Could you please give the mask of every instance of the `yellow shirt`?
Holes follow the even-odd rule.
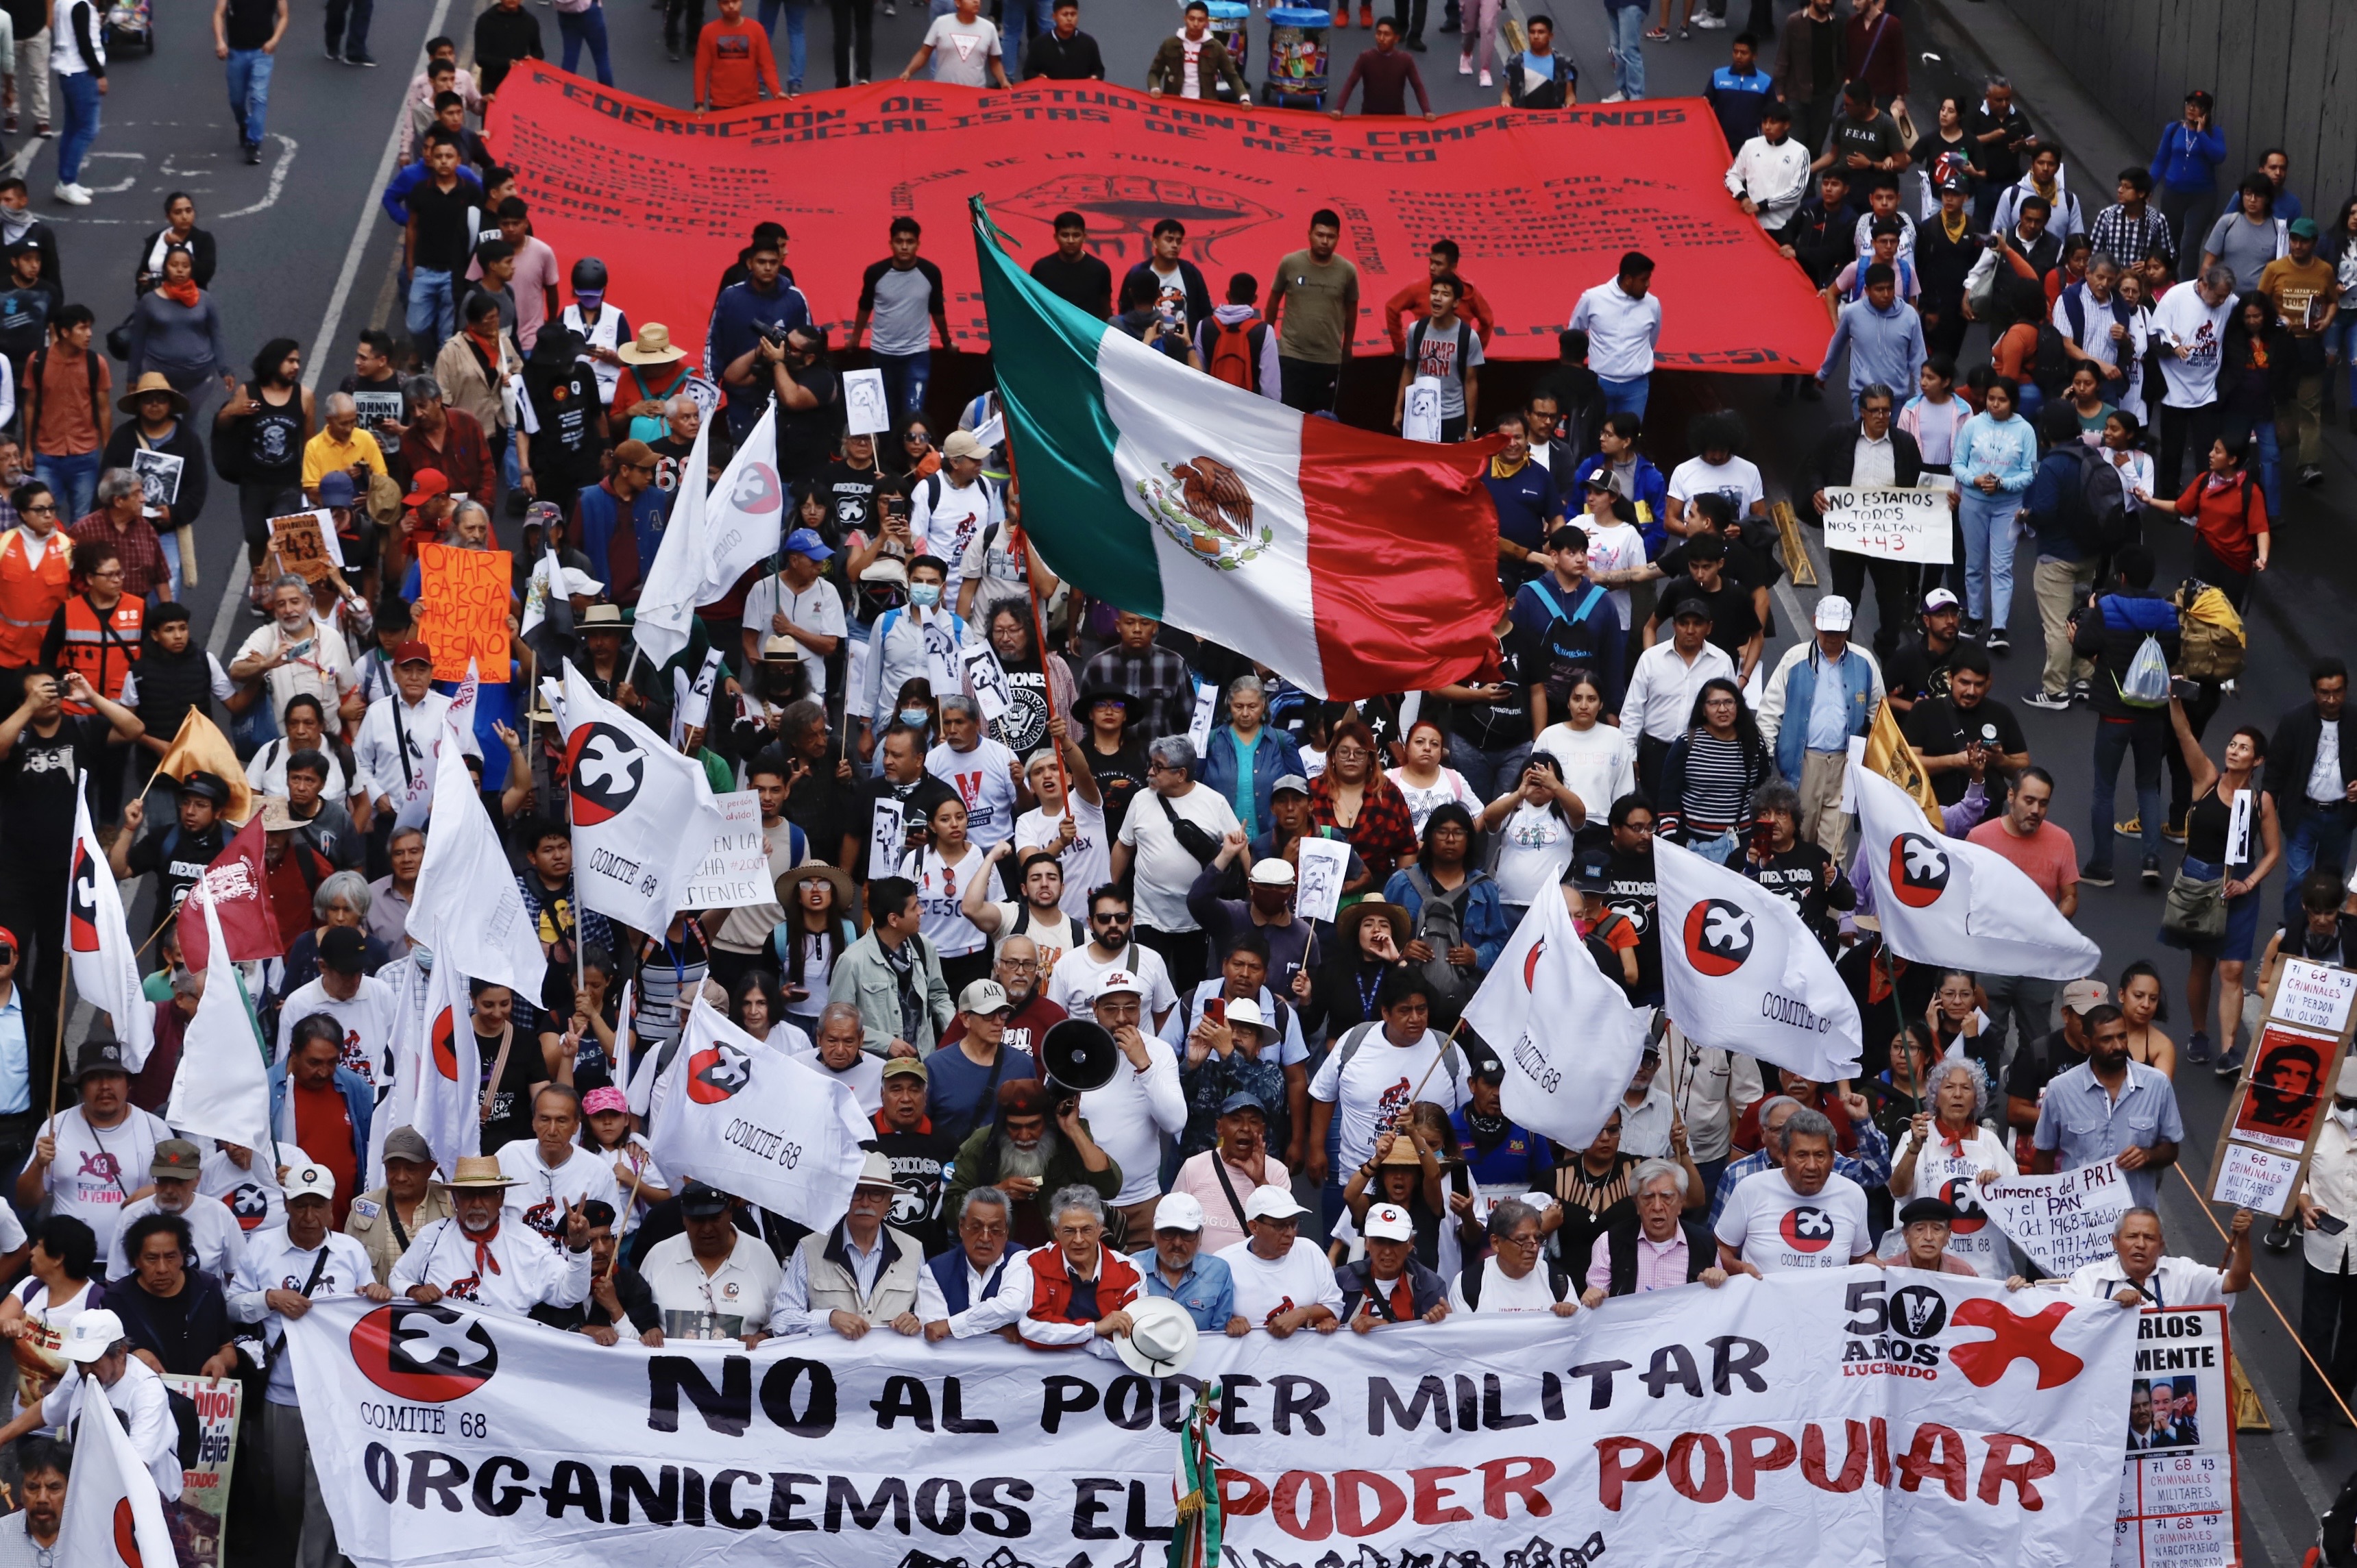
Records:
[[[356,426],[349,442],[337,442],[331,431],[324,428],[307,442],[304,448],[301,484],[306,490],[314,490],[328,472],[348,470],[357,464],[365,464],[372,474],[388,475],[389,467],[374,435]]]

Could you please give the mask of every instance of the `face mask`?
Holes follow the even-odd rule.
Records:
[[[911,727],[923,727],[931,722],[931,714],[925,709],[902,709],[899,715],[902,723]]]
[[[1290,889],[1255,886],[1251,891],[1252,903],[1261,913],[1271,916],[1284,911],[1290,903]]]
[[[2357,1108],[2342,1109],[2336,1107],[2330,1114],[2352,1136],[2357,1136]]]
[[[942,596],[942,585],[929,583],[912,584],[909,590],[910,603],[922,607],[933,607],[939,604]]]

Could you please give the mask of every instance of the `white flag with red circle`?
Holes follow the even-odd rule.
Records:
[[[120,890],[91,819],[87,797],[87,774],[77,777],[77,808],[66,916],[67,945],[75,986],[81,996],[111,1018],[128,1070],[136,1072],[144,1066],[154,1043],[154,1004],[145,1000],[137,952],[129,938]]]

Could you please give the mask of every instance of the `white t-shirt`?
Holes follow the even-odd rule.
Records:
[[[840,592],[823,577],[814,579],[810,587],[796,593],[780,574],[767,574],[748,587],[742,624],[762,641],[774,634],[772,618],[781,611],[791,624],[813,635],[845,636],[846,627]],[[825,692],[825,660],[806,645],[797,645],[799,655],[809,674],[813,696],[823,696]]]
[[[241,1168],[224,1147],[217,1145],[203,1160],[198,1180],[198,1194],[222,1203],[245,1234],[285,1225],[284,1196],[266,1151],[251,1155],[248,1166]],[[298,1149],[281,1142],[278,1152],[291,1167],[309,1163]]]
[[[1056,964],[1071,947],[1086,943],[1089,936],[1084,923],[1075,942],[1071,917],[1060,907],[1045,916],[1032,909],[1025,919],[1027,906],[1016,901],[993,901],[1000,920],[996,933],[992,940],[993,953],[1010,936],[1019,935],[1034,942],[1039,950],[1039,976],[1042,985],[1052,973]],[[1023,929],[1016,929],[1019,921]]]
[[[1545,753],[1556,759],[1566,785],[1580,799],[1590,822],[1603,822],[1614,802],[1635,789],[1636,783],[1628,735],[1621,729],[1599,721],[1585,731],[1576,730],[1567,723],[1552,724],[1536,737],[1533,750]]]
[[[566,1205],[597,1197],[620,1212],[623,1198],[610,1160],[576,1146],[562,1165],[552,1168],[543,1160],[535,1139],[519,1139],[507,1144],[496,1153],[503,1174],[518,1184],[506,1189],[502,1213],[550,1240],[551,1246],[563,1246]]]
[[[214,1277],[226,1289],[233,1280],[243,1252],[245,1234],[225,1204],[194,1194],[187,1210],[180,1217],[189,1225],[197,1251],[197,1267]],[[162,1212],[154,1193],[124,1207],[120,1219],[124,1227],[146,1215]],[[0,1243],[6,1240],[7,1224],[0,1221]],[[130,1265],[127,1258],[124,1262],[127,1273]]]
[[[1102,805],[1090,802],[1075,793],[1068,797],[1075,827],[1074,838],[1059,854],[1064,878],[1061,904],[1066,912],[1087,921],[1091,890],[1110,881],[1109,845]],[[1062,813],[1051,816],[1043,808],[1034,808],[1018,818],[1014,834],[1018,865],[1023,853],[1034,848],[1052,848],[1060,834]]]
[[[1149,1066],[1141,1074],[1125,1058],[1117,1062],[1109,1082],[1081,1096],[1081,1114],[1088,1122],[1091,1137],[1116,1162],[1124,1183],[1112,1202],[1125,1206],[1142,1202],[1160,1192],[1159,1169],[1166,1142],[1185,1129],[1188,1105],[1180,1086],[1177,1057],[1168,1044],[1147,1030],[1144,1036]]]
[[[286,1061],[296,1026],[312,1015],[326,1014],[342,1028],[342,1044],[339,1065],[356,1072],[374,1089],[388,1086],[392,1080],[392,1036],[400,1014],[400,1005],[391,988],[371,976],[362,975],[353,997],[341,1001],[328,994],[322,979],[314,979],[289,995],[281,1008],[274,1062]]]
[[[2160,363],[2165,388],[2164,404],[2183,409],[2200,408],[2216,400],[2216,381],[2222,360],[2222,340],[2228,320],[2236,305],[2232,297],[2212,307],[2203,299],[2195,285],[2189,282],[2171,287],[2159,300],[2153,317],[2153,330],[2161,339]],[[2190,349],[2190,357],[2180,358],[2170,349],[2173,344]]]
[[[34,1331],[24,1343],[61,1359],[63,1337],[73,1318],[91,1305],[94,1284],[86,1281],[71,1296],[52,1304],[46,1284],[28,1275],[11,1289]],[[31,1402],[27,1396],[47,1392],[20,1362],[16,1370],[12,1414],[21,1413]]]
[[[272,713],[283,714],[287,702],[299,693],[318,698],[326,713],[334,714],[344,694],[355,689],[359,679],[351,668],[343,635],[316,619],[305,636],[314,644],[307,653],[270,671],[264,680]],[[230,661],[233,665],[250,656],[266,660],[278,652],[283,638],[274,619],[253,631]],[[305,639],[289,639],[289,645]]]
[[[1532,1268],[1520,1281],[1504,1274],[1493,1255],[1480,1260],[1477,1266],[1482,1270],[1478,1306],[1469,1305],[1464,1295],[1462,1273],[1450,1279],[1448,1301],[1453,1313],[1504,1314],[1518,1313],[1552,1313],[1557,1300],[1544,1262]],[[1576,1283],[1567,1285],[1565,1300],[1577,1300],[1577,1287]]]
[[[970,843],[963,858],[949,862],[937,851],[927,847],[910,851],[900,863],[899,875],[917,884],[920,910],[920,933],[942,958],[958,958],[980,950],[985,944],[985,934],[963,915],[961,899],[974,878],[992,875],[981,849]]]
[[[1501,902],[1515,906],[1530,906],[1559,885],[1574,852],[1574,832],[1550,807],[1520,802],[1499,831],[1494,875]]]
[[[1716,492],[1725,497],[1739,518],[1749,515],[1751,507],[1764,499],[1764,489],[1760,468],[1744,457],[1732,455],[1725,465],[1709,465],[1697,456],[1675,467],[1668,481],[1667,493],[1670,498],[1690,503],[1698,496]]]
[[[1308,1090],[1311,1100],[1337,1105],[1340,1133],[1339,1170],[1360,1166],[1372,1157],[1379,1130],[1393,1123],[1412,1101],[1425,1101],[1452,1112],[1469,1099],[1469,1069],[1460,1054],[1452,1072],[1449,1065],[1436,1065],[1448,1047],[1442,1036],[1427,1029],[1416,1044],[1404,1048],[1392,1045],[1379,1024],[1363,1036],[1345,1069],[1343,1040],[1334,1041]]]
[[[1177,1006],[1177,996],[1160,955],[1141,944],[1132,943],[1113,961],[1099,962],[1086,945],[1067,951],[1059,961],[1053,975],[1042,977],[1042,994],[1069,1014],[1090,1015],[1097,984],[1105,973],[1119,967],[1138,980],[1144,989],[1143,1003],[1145,1013],[1156,1026]]]
[[[1618,523],[1599,528],[1590,515],[1582,511],[1576,521],[1589,535],[1589,571],[1592,577],[1637,569],[1646,563],[1643,537],[1634,524]],[[1631,613],[1631,592],[1626,586],[1609,589],[1607,596],[1615,607],[1624,632],[1630,628]]]
[[[967,837],[985,850],[1012,836],[1017,793],[1013,774],[1017,765],[1014,754],[1001,743],[985,736],[979,738],[974,750],[959,752],[944,742],[931,747],[924,761],[927,772],[956,790],[968,812]]]
[[[165,1122],[133,1106],[118,1125],[103,1130],[92,1128],[77,1104],[55,1118],[56,1159],[45,1174],[43,1185],[51,1197],[53,1213],[70,1215],[89,1224],[97,1238],[99,1272],[112,1276],[128,1273],[114,1262],[115,1240],[122,1211],[133,1192],[148,1184],[156,1144],[173,1136]]]
[[[1960,1210],[1945,1251],[1985,1278],[2001,1280],[2016,1273],[2013,1245],[1982,1208],[1975,1178],[1980,1171],[1994,1170],[2007,1179],[2019,1174],[2005,1142],[1986,1126],[1976,1126],[1975,1138],[1964,1144],[1962,1155],[1953,1154],[1934,1126],[1933,1133],[1917,1164],[1910,1197],[1936,1197],[1953,1204]],[[1885,1255],[1895,1255],[1904,1251],[1901,1229],[1895,1224],[1884,1240]],[[1893,1169],[1902,1163],[1914,1142],[1911,1129],[1902,1136],[1894,1155]]]
[[[1187,894],[1204,865],[1180,846],[1163,806],[1166,801],[1176,814],[1199,825],[1216,842],[1231,832],[1241,832],[1241,825],[1226,798],[1213,789],[1197,783],[1178,799],[1145,790],[1130,804],[1118,840],[1136,851],[1134,865],[1135,913],[1137,925],[1167,932],[1189,932],[1201,929],[1185,905]]]
[[[1454,801],[1477,815],[1486,803],[1478,800],[1468,783],[1457,770],[1443,766],[1433,787],[1420,788],[1411,784],[1403,768],[1390,768],[1388,777],[1400,790],[1408,806],[1415,832],[1420,839],[1427,819],[1438,806]]]
[[[935,81],[978,87],[989,85],[988,63],[1001,53],[997,28],[986,19],[978,18],[972,23],[961,23],[953,13],[934,18],[922,42],[934,50],[931,63]],[[956,559],[944,553],[944,560]]]
[[[952,484],[945,474],[937,474],[912,484],[910,532],[919,554],[932,554],[942,561],[946,573],[942,606],[955,607],[970,546],[1002,512],[996,489],[986,478],[963,488]],[[936,32],[944,23],[954,24],[954,16],[935,21]],[[945,58],[946,51],[936,54],[936,61]],[[989,23],[978,21],[976,26],[987,27]]]
[[[1754,1174],[1737,1184],[1715,1228],[1715,1235],[1765,1274],[1848,1266],[1858,1255],[1868,1251],[1867,1206],[1863,1187],[1839,1174],[1829,1174],[1821,1192],[1805,1196],[1793,1192],[1782,1170],[1771,1169]]]
[[[1340,1316],[1343,1299],[1324,1251],[1307,1238],[1297,1237],[1288,1254],[1274,1262],[1254,1254],[1249,1238],[1222,1249],[1215,1255],[1229,1266],[1233,1284],[1233,1311],[1259,1329],[1271,1316],[1314,1303],[1323,1303]]]
[[[852,1088],[863,1115],[871,1116],[879,1109],[883,1058],[863,1050],[847,1069],[837,1073],[814,1053],[802,1064],[823,1075],[839,1079]]]

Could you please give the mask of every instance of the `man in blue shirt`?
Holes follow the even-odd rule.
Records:
[[[1200,1203],[1190,1193],[1172,1192],[1160,1197],[1156,1211],[1152,1247],[1135,1252],[1130,1260],[1143,1278],[1146,1296],[1171,1299],[1188,1313],[1199,1331],[1242,1335],[1251,1325],[1235,1314],[1232,1279],[1227,1264],[1218,1257],[1202,1254],[1200,1248],[1206,1217]]]
[[[706,374],[727,390],[726,414],[732,436],[741,442],[767,403],[770,379],[765,368],[755,366],[756,349],[764,337],[782,341],[789,331],[813,324],[808,302],[783,264],[785,242],[781,233],[774,239],[764,230],[745,254],[746,280],[724,287],[716,299],[706,335]]]
[[[0,926],[0,1169],[14,1169],[21,1165],[31,1148],[38,1129],[30,1099],[30,1058],[25,1000],[16,980],[23,951],[14,931]]]
[[[1715,70],[1704,96],[1711,107],[1730,149],[1740,149],[1748,140],[1760,134],[1760,119],[1764,107],[1775,98],[1772,78],[1757,68],[1758,39],[1747,31],[1737,36],[1730,44],[1731,63]]]
[[[1531,459],[1526,416],[1517,409],[1501,414],[1492,427],[1506,438],[1507,447],[1491,458],[1481,478],[1491,497],[1498,520],[1501,576],[1510,590],[1546,569],[1550,563],[1544,548],[1548,536],[1565,522],[1561,494],[1549,470]]]
[[[2132,1204],[2147,1208],[2155,1207],[2160,1169],[2177,1160],[2185,1131],[2169,1078],[2130,1058],[2126,1016],[2118,1006],[2106,1003],[2088,1010],[2081,1020],[2089,1041],[2087,1059],[2053,1078],[2040,1103],[2034,1141],[2037,1151],[2034,1175],[2072,1170],[2115,1158],[2126,1176]]]

